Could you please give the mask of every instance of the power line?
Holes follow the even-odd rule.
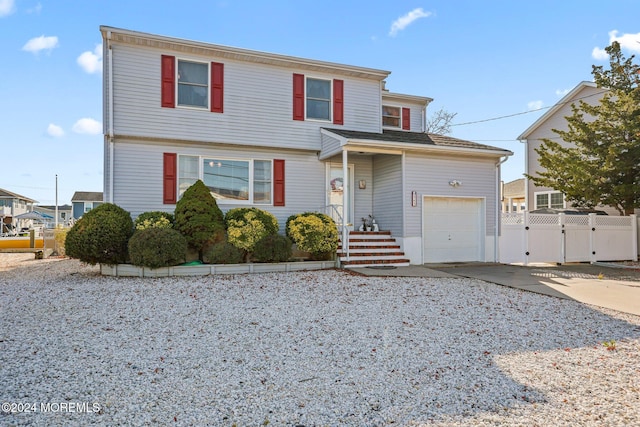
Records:
[[[593,94],[570,100],[564,102],[560,102],[555,104],[551,106],[547,106],[536,109],[526,111],[522,112],[505,115],[497,117],[467,122],[455,124],[451,124],[451,126],[460,126],[480,123],[498,120],[517,116],[531,113],[549,109],[555,106],[564,105],[571,103],[607,92],[609,90],[602,90],[604,91],[597,92]]]

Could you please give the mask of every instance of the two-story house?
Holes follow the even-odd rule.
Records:
[[[525,144],[525,170],[528,175],[535,176],[544,170],[540,164],[539,156],[536,151],[542,144],[544,139],[551,139],[565,147],[571,147],[572,143],[563,141],[553,129],[564,131],[568,130],[567,117],[572,115],[572,105],[578,106],[580,101],[597,106],[606,90],[598,87],[595,82],[582,81],[525,130],[517,139]],[[530,211],[547,208],[558,209],[571,208],[572,204],[566,201],[563,193],[552,188],[536,186],[530,179],[525,178],[525,199],[526,209]],[[618,215],[617,211],[613,208],[601,207],[611,214]]]
[[[20,220],[15,217],[33,210],[33,205],[38,202],[32,199],[4,189],[0,189],[0,224],[2,225],[0,229],[0,234],[10,234],[15,231],[18,230],[27,224],[27,220]]]
[[[135,215],[152,210],[173,211],[184,190],[199,179],[204,180],[223,211],[240,206],[255,206],[272,212],[278,219],[282,230],[289,215],[309,211],[332,213],[343,230],[358,228],[363,217],[374,216],[381,230],[391,231],[412,263],[456,261],[496,261],[499,224],[500,164],[512,153],[508,150],[424,132],[427,107],[431,98],[389,92],[385,87],[388,71],[216,45],[102,26],[104,53],[104,201],[115,203]]]

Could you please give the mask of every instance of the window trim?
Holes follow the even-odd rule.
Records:
[[[175,57],[175,107],[178,108],[202,111],[210,111],[211,107],[211,84],[212,86],[211,77],[211,62],[184,57]],[[181,61],[204,65],[207,65],[207,87],[206,85],[207,102],[206,106],[185,105],[179,103],[179,89],[181,84],[179,77],[179,66]]]
[[[181,176],[180,163],[180,157],[194,157],[198,159],[198,179],[204,183],[204,159],[213,160],[236,161],[249,163],[249,187],[248,192],[249,196],[248,200],[220,199],[216,198],[216,203],[220,205],[246,205],[269,206],[274,206],[274,180],[273,175],[274,159],[262,158],[240,158],[220,156],[210,155],[196,155],[183,153],[179,153],[177,164],[177,177],[176,182],[178,199],[179,201],[184,193],[180,193],[180,180]],[[269,202],[254,202],[255,190],[255,161],[260,161],[269,162],[270,166],[270,198]]]
[[[383,128],[392,129],[399,129],[399,130],[403,129],[402,124],[403,124],[402,109],[403,107],[399,105],[389,104],[382,104],[381,111],[381,118],[382,126]],[[394,126],[386,125],[384,123],[384,107],[386,107],[397,108],[399,116],[398,117],[398,126]],[[385,116],[388,117],[394,117],[392,116]]]
[[[334,90],[333,85],[334,79],[330,78],[326,78],[318,77],[311,75],[311,76],[304,74],[304,114],[305,120],[325,123],[327,122],[332,123],[333,121],[334,108],[333,104],[334,100]],[[308,117],[308,111],[307,107],[308,99],[307,83],[309,79],[314,80],[324,81],[328,83],[329,87],[329,97],[327,101],[329,108],[329,117],[326,119],[312,118]],[[316,98],[312,98],[315,99],[324,101],[324,99]]]
[[[559,191],[553,190],[548,190],[546,191],[540,191],[534,192],[534,210],[537,209],[547,208],[552,209],[562,209],[566,208],[566,201],[563,193]],[[551,194],[562,194],[562,207],[552,208],[551,205]],[[538,195],[548,195],[547,202],[547,206],[538,206]]]

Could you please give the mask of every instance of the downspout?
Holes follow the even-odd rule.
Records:
[[[529,178],[526,176],[524,177],[525,181],[524,189],[525,193],[525,210],[529,211]],[[529,159],[528,152],[528,140],[524,139],[526,140],[520,140],[520,142],[525,144],[525,170],[528,174],[529,169],[528,168],[528,163]]]
[[[500,187],[501,177],[500,168],[503,163],[508,159],[508,156],[503,157],[505,158],[499,160],[496,164],[496,194],[495,209],[496,207],[495,216],[494,243],[494,262],[499,262],[499,234],[500,226],[501,212]]]
[[[112,54],[111,35],[111,31],[107,31],[107,36],[108,71],[109,78],[108,79],[108,103],[109,125],[108,135],[109,149],[109,194],[108,202],[113,203],[114,201],[114,154],[114,140],[113,95],[113,69]]]

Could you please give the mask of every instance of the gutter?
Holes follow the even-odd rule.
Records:
[[[113,107],[113,67],[112,56],[111,33],[110,29],[107,33],[107,44],[108,66],[108,73],[109,77],[108,82],[109,87],[108,90],[108,103],[109,125],[108,135],[109,151],[109,189],[108,202],[113,203],[114,201],[114,155],[115,153],[114,140]]]
[[[496,210],[495,215],[494,242],[494,262],[499,262],[499,236],[501,213],[500,204],[500,189],[501,165],[508,160],[508,155],[496,162],[496,199],[495,206]]]

